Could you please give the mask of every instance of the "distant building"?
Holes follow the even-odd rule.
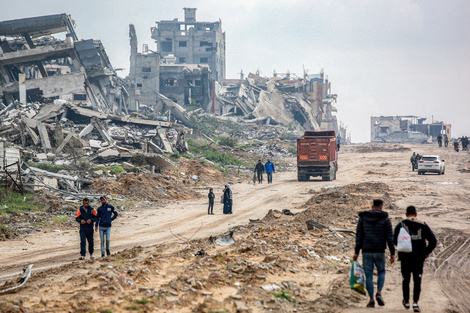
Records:
[[[426,124],[423,122],[427,119],[414,116],[381,116],[379,117],[371,117],[371,142],[375,142],[414,143],[428,143],[436,140],[439,133],[443,136],[447,134],[448,137],[451,138],[451,125],[441,122],[437,122]]]
[[[211,79],[221,83],[225,76],[226,71],[225,44],[225,32],[222,31],[222,24],[220,20],[217,22],[196,22],[196,8],[184,8],[185,16],[184,21],[180,21],[176,18],[170,21],[163,20],[156,23],[156,27],[151,27],[151,37],[156,40],[157,46],[157,50],[162,57],[173,56],[176,64],[208,64],[211,71]]]
[[[130,24],[129,27],[129,32],[131,49],[130,62],[130,70],[129,75],[126,79],[128,84],[130,103],[129,110],[136,111],[143,107],[155,107],[157,103],[160,83],[160,54],[154,52],[144,51],[142,53],[138,53],[137,46],[137,38],[134,25]]]
[[[160,93],[177,103],[185,107],[194,106],[200,106],[202,105],[205,110],[210,100],[210,71],[208,65],[196,64],[162,64],[160,67]]]

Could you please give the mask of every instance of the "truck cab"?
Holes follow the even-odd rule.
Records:
[[[312,177],[316,177],[321,176],[323,181],[331,181],[336,179],[336,174],[338,167],[338,155],[335,131],[306,131],[302,138],[297,139],[297,159],[298,181],[308,181]]]

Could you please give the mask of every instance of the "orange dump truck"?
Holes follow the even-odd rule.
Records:
[[[297,139],[297,159],[298,181],[308,181],[312,177],[321,176],[323,181],[330,181],[336,179],[336,172],[338,168],[338,162],[337,145],[335,131],[306,131],[302,138]]]

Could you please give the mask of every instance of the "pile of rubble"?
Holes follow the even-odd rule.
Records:
[[[289,148],[293,149],[287,145],[279,140],[273,140],[269,141],[265,144],[255,149],[249,151],[250,153],[254,153],[262,155],[264,157],[292,157],[293,155],[291,151],[293,150],[289,150]]]

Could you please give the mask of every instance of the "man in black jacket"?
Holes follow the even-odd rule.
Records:
[[[264,165],[262,164],[261,160],[259,160],[255,167],[255,170],[254,170],[257,174],[257,176],[259,184],[263,183],[262,182],[264,169]]]
[[[372,205],[372,210],[361,212],[359,214],[359,219],[356,232],[356,240],[355,253],[353,259],[356,261],[361,250],[363,254],[363,266],[366,278],[366,286],[370,299],[366,307],[375,307],[373,279],[374,265],[377,269],[378,278],[377,281],[377,291],[376,298],[377,302],[381,307],[385,304],[381,294],[385,280],[385,251],[387,244],[391,252],[390,260],[392,264],[395,260],[395,248],[393,242],[393,229],[387,212],[382,211],[383,207],[383,201],[375,198]]]
[[[91,260],[93,258],[94,248],[93,225],[96,221],[97,216],[97,212],[94,208],[89,205],[89,199],[85,198],[83,201],[83,206],[81,206],[77,212],[76,216],[76,220],[80,225],[80,260],[84,260],[86,253],[86,243],[88,240],[88,246]]]
[[[401,228],[404,227],[410,236],[412,245],[412,252],[407,253],[403,252],[398,252],[398,257],[401,262],[401,270],[403,278],[403,304],[405,308],[410,309],[410,304],[409,302],[410,296],[409,288],[411,272],[413,275],[414,286],[413,297],[413,308],[414,312],[420,312],[418,304],[421,288],[421,283],[424,261],[430,254],[436,246],[437,242],[436,238],[429,226],[417,219],[417,212],[415,206],[409,206],[406,210],[406,217],[408,217],[395,227],[394,236],[394,242],[396,246],[398,242],[398,236]]]

